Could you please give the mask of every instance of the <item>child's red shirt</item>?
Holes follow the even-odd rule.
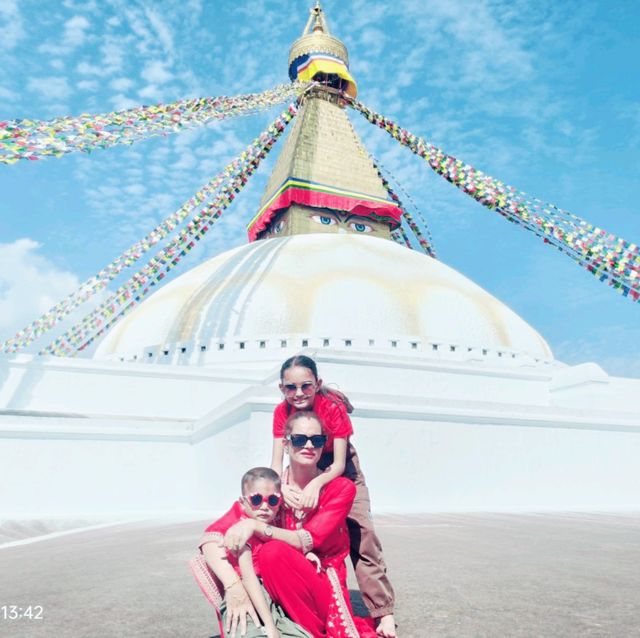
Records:
[[[207,527],[200,541],[199,545],[200,549],[206,542],[215,542],[222,545],[225,534],[229,528],[239,521],[249,518],[238,501],[236,501],[228,512]],[[259,565],[258,556],[263,542],[254,535],[250,540],[249,544],[251,548],[254,568],[259,577]],[[238,575],[240,575],[237,555],[227,550],[226,553],[227,559]]]

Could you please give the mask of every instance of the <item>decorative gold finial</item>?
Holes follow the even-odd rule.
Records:
[[[310,16],[303,32],[303,36],[312,33],[316,33],[318,32],[330,35],[327,23],[319,0],[317,0],[316,5],[310,9]]]
[[[289,76],[292,81],[298,80],[305,81],[314,80],[331,87],[344,91],[354,98],[357,94],[357,86],[348,69],[348,55],[346,47],[342,41],[331,35],[321,6],[318,0],[310,10],[310,14],[302,35],[292,44],[289,55]]]

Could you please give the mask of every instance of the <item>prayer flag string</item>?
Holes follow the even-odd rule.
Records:
[[[184,229],[151,259],[148,263],[121,286],[102,304],[41,351],[41,354],[54,354],[60,356],[73,356],[90,345],[133,309],[195,246],[205,235],[246,184],[251,176],[275,144],[297,112],[296,104],[291,104],[238,158],[229,164],[223,172],[225,179],[215,199],[189,221]]]
[[[380,127],[415,154],[423,158],[433,170],[487,208],[495,210],[504,217],[530,231],[573,259],[601,281],[605,281],[622,295],[636,301],[640,300],[640,257],[638,245],[627,241],[551,204],[542,201],[503,183],[466,164],[399,126],[391,120],[373,111],[360,102],[345,95],[345,99],[370,122]]]
[[[380,163],[376,160],[372,158],[373,164],[383,185],[389,194],[392,200],[396,202],[400,207],[403,213],[403,217],[425,254],[436,259],[436,255],[431,234],[424,218],[420,215],[425,228],[425,235],[421,230],[414,217],[402,203],[400,199],[382,173],[382,168]],[[410,248],[411,246],[410,242],[403,228],[402,227],[400,227],[406,243],[407,241]]]
[[[413,249],[409,239],[404,229],[401,224],[394,232],[393,230],[391,234],[393,238],[397,243],[405,245],[408,249]]]
[[[121,144],[130,144],[154,136],[165,135],[198,125],[204,125],[214,120],[252,114],[286,102],[302,94],[311,84],[297,82],[280,85],[265,92],[234,96],[207,97],[181,100],[168,104],[159,104],[100,114],[84,114],[74,117],[68,116],[45,120],[19,119],[0,121],[0,163],[11,164],[23,159],[37,160],[49,157],[58,157],[74,151],[90,152]]]
[[[14,352],[29,345],[60,322],[77,307],[106,287],[108,283],[141,258],[144,254],[172,232],[182,222],[195,211],[197,207],[214,194],[226,178],[230,177],[239,167],[254,159],[261,151],[261,145],[255,141],[220,173],[199,190],[176,211],[166,218],[142,239],[131,246],[113,261],[87,280],[75,291],[51,308],[41,316],[11,338],[0,344],[0,351]]]
[[[372,164],[390,198],[401,210],[402,216],[424,252],[430,256],[436,258],[435,251],[432,238],[426,221],[419,211],[412,199],[400,185],[397,179],[395,181],[418,213],[424,225],[427,237],[424,236],[414,218],[404,205],[399,197],[391,186],[389,182],[382,173],[383,168],[381,162],[375,158],[363,147],[357,134],[356,133],[350,120],[347,120],[356,147],[360,150],[361,154],[367,157]],[[394,237],[398,243],[404,243],[408,248],[413,249],[412,245],[403,228],[402,229],[402,222],[398,228],[399,233],[397,237]]]

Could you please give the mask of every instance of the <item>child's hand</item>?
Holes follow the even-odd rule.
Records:
[[[300,505],[303,509],[310,510],[314,509],[317,506],[320,492],[320,487],[317,482],[311,481],[303,490],[300,496]]]
[[[260,626],[258,616],[244,587],[240,581],[238,581],[226,591],[225,598],[227,606],[227,619],[225,631],[234,637],[238,628],[242,637],[246,634],[247,626],[247,615],[251,618],[256,626]]]
[[[244,519],[235,524],[228,529],[224,537],[224,546],[230,551],[237,554],[246,544],[253,535],[255,531],[255,519]]]
[[[293,509],[299,509],[302,507],[300,502],[301,492],[298,488],[288,485],[282,485],[282,489],[281,489],[283,498],[286,504]]]

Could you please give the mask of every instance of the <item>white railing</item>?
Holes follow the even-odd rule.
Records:
[[[473,361],[513,367],[553,365],[553,360],[506,348],[487,347],[468,344],[431,340],[419,337],[371,337],[331,336],[322,337],[296,334],[292,335],[273,335],[263,338],[248,337],[214,338],[205,343],[183,342],[145,348],[141,351],[107,356],[109,360],[145,363],[199,366],[247,357],[269,358],[274,352],[329,348],[333,350],[366,352],[393,353],[427,359],[454,361]]]

